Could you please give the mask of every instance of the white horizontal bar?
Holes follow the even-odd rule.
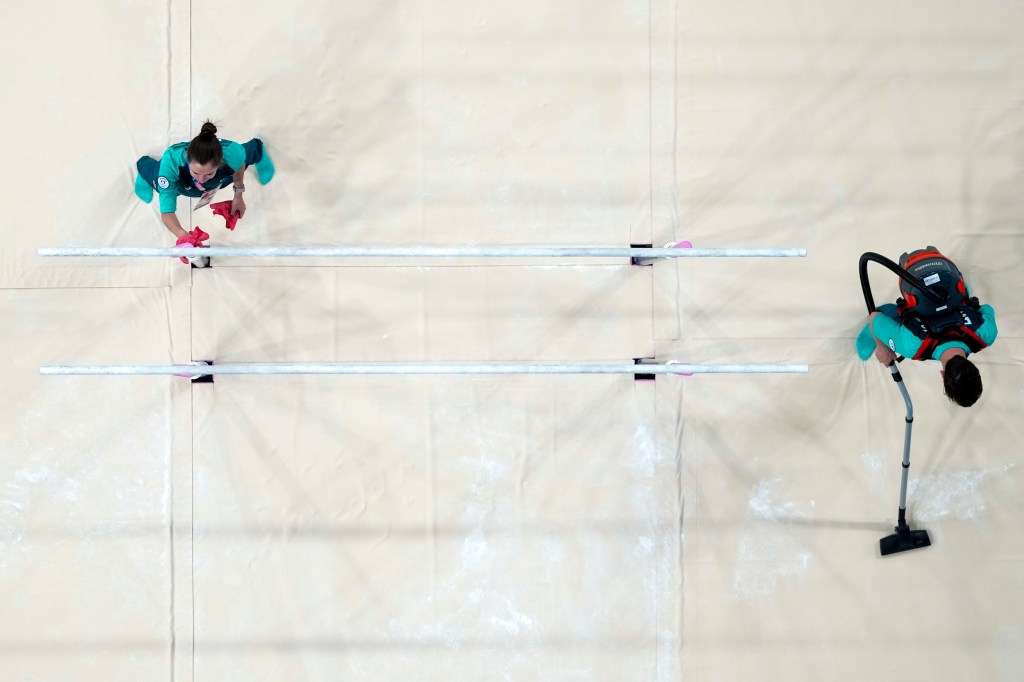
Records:
[[[38,371],[43,375],[312,375],[392,375],[517,374],[686,374],[805,373],[809,371],[807,365],[732,364],[728,365],[668,364],[626,364],[610,365],[588,364],[430,364],[381,363],[377,364],[247,364],[175,365],[44,366]]]
[[[807,250],[798,248],[766,248],[754,249],[732,248],[710,249],[598,247],[458,247],[417,246],[399,247],[330,247],[278,246],[274,247],[217,247],[193,248],[151,247],[86,247],[38,248],[38,255],[45,257],[292,257],[452,257],[456,258],[499,257],[620,257],[641,258],[746,257],[805,257]]]

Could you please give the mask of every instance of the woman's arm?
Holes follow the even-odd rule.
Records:
[[[233,191],[234,191],[231,209],[231,214],[237,214],[239,218],[244,217],[246,207],[243,194],[244,190],[244,172],[247,167],[243,164],[239,169],[234,172],[233,177]]]
[[[890,319],[878,312],[872,312],[869,316],[869,328],[876,344],[875,356],[878,361],[885,366],[892,365],[896,360],[896,354],[891,348],[876,335],[874,325],[877,318]]]
[[[161,220],[165,227],[177,238],[189,235],[187,231],[183,229],[175,213],[173,212],[161,213]]]

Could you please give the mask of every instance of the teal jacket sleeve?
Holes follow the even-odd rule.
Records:
[[[917,353],[923,341],[900,323],[884,314],[878,314],[871,324],[871,334],[898,354],[904,357],[913,358]]]
[[[996,339],[998,334],[998,330],[995,317],[994,310],[990,305],[985,304],[980,306],[980,311],[983,315],[984,321],[977,331],[978,336],[988,345],[992,345]]]
[[[178,168],[173,159],[169,153],[165,153],[160,162],[159,176],[157,180],[160,208],[161,213],[172,213],[176,211],[176,202],[178,194],[176,187],[176,183],[178,172]]]
[[[234,141],[222,140],[222,143],[224,163],[230,167],[233,171],[237,171],[245,166],[246,153],[242,145]]]

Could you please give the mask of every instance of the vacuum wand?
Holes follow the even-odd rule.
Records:
[[[883,556],[919,548],[930,546],[930,539],[926,530],[911,530],[906,521],[906,501],[910,462],[910,452],[913,418],[913,404],[897,365],[895,361],[889,365],[894,382],[898,385],[906,407],[904,446],[898,520],[895,533],[880,539],[880,551]],[[876,311],[867,273],[867,262],[877,262],[925,292],[930,297],[939,301],[939,296],[900,266],[877,253],[867,252],[860,257],[859,270],[862,289],[869,315]]]

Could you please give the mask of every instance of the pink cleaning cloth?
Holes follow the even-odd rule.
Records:
[[[192,232],[178,238],[176,242],[176,247],[187,247],[200,248],[205,245],[202,243],[211,237],[197,226]],[[189,264],[189,259],[183,256],[178,258],[185,264]]]
[[[240,217],[238,212],[231,214],[231,201],[223,201],[210,204],[210,207],[215,215],[219,215],[225,218],[225,227],[233,232]]]

